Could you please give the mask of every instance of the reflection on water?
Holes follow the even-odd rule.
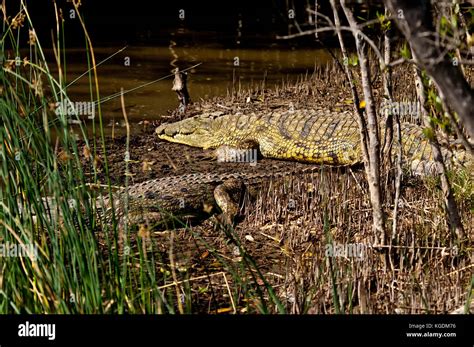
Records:
[[[286,49],[228,49],[191,47],[185,48],[176,46],[172,43],[169,47],[130,47],[98,67],[101,98],[120,92],[120,88],[128,90],[169,74],[175,65],[183,69],[202,62],[198,68],[189,71],[188,84],[192,100],[198,100],[225,94],[232,89],[234,80],[244,88],[253,83],[260,83],[266,77],[266,86],[279,83],[284,79],[295,80],[298,75],[312,72],[316,65],[325,64],[330,58],[325,51],[305,49],[292,50]],[[171,77],[127,94],[125,99],[129,118],[134,123],[144,120],[154,120],[167,113],[167,110],[175,109],[178,105],[177,95],[171,90],[173,78]],[[87,70],[86,58],[84,50],[68,50],[67,55],[67,80],[71,81],[82,73]],[[120,106],[120,97],[102,104],[102,110],[106,125],[113,121],[120,122],[123,118]],[[86,76],[67,89],[72,101],[90,101],[89,83]],[[119,47],[95,48],[96,60],[98,63],[120,49]]]

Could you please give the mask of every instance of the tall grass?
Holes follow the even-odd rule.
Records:
[[[55,111],[54,106],[68,102],[66,66],[65,61],[66,54],[64,22],[59,19],[59,12],[55,5],[58,22],[54,52],[57,75],[53,74],[40,42],[34,33],[34,27],[26,5],[22,2],[20,12],[8,23],[3,23],[2,55],[6,58],[1,78],[3,87],[0,102],[1,127],[0,132],[1,153],[0,226],[0,242],[6,247],[27,247],[36,252],[28,257],[5,256],[1,258],[0,287],[0,313],[59,313],[148,312],[173,311],[173,307],[166,304],[159,291],[149,291],[152,295],[138,295],[138,291],[147,292],[146,288],[155,288],[158,281],[165,282],[167,277],[160,274],[158,279],[151,262],[142,252],[119,254],[118,240],[119,226],[117,220],[108,223],[97,218],[94,201],[99,193],[90,189],[90,183],[97,183],[97,175],[86,177],[81,164],[81,152],[75,134],[79,133],[85,146],[99,152],[98,145],[88,143],[85,129],[81,126],[73,130],[70,120],[76,115]],[[96,102],[93,95],[99,96],[97,75],[89,74],[90,102]],[[28,30],[30,34],[29,50],[21,49],[20,30]],[[86,41],[86,51],[90,70],[94,70],[93,50],[90,41]],[[105,236],[105,247],[101,247],[96,231],[101,231]],[[98,108],[99,129],[103,138],[102,113]],[[27,58],[18,65],[14,57],[22,57],[27,54]],[[107,166],[107,152],[101,152],[101,156]],[[131,271],[136,267],[143,269],[139,274]],[[96,127],[95,122],[92,127],[94,137]]]
[[[92,201],[94,194],[87,186],[88,181],[81,168],[78,146],[70,125],[71,115],[61,112],[55,113],[53,107],[58,103],[69,102],[66,85],[65,66],[63,62],[65,49],[62,30],[56,33],[55,54],[59,75],[53,76],[41,45],[34,33],[34,27],[27,8],[22,2],[20,13],[9,23],[3,23],[3,37],[1,51],[6,60],[2,74],[3,94],[0,100],[0,114],[3,122],[0,129],[1,153],[1,204],[0,221],[2,229],[1,236],[3,245],[24,245],[38,251],[35,257],[2,257],[0,312],[65,312],[102,312],[104,308],[104,298],[118,302],[118,298],[126,293],[119,293],[111,286],[103,286],[103,277],[113,277],[113,273],[105,270],[103,261],[100,257],[97,241],[92,231],[97,225]],[[30,34],[29,52],[21,48],[20,30],[28,30]],[[23,63],[15,65],[15,58],[27,55]],[[80,132],[86,140],[84,128],[79,128]],[[15,23],[15,19],[24,19],[24,23]],[[108,268],[114,268],[112,259]]]

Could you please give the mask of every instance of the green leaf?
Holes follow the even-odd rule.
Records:
[[[348,63],[349,65],[354,67],[357,66],[359,61],[358,60],[358,56],[356,54],[352,54],[349,56]]]
[[[431,141],[432,140],[434,139],[434,133],[432,128],[424,128],[423,130],[423,134],[425,137],[426,138]]]
[[[407,59],[411,59],[411,53],[409,48],[408,47],[407,43],[405,42],[402,46],[400,50],[400,53],[403,58],[409,60]]]

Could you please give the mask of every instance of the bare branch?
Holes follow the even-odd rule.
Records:
[[[368,143],[367,141],[368,157],[368,164],[365,169],[369,186],[370,199],[372,207],[373,223],[373,228],[379,245],[384,245],[386,240],[385,227],[385,216],[382,204],[382,197],[380,181],[380,151],[379,134],[377,118],[371,85],[370,84],[370,73],[364,41],[362,39],[362,33],[358,26],[352,13],[347,7],[344,0],[341,0],[340,3],[351,28],[356,43],[356,47],[360,65],[362,87],[366,104]],[[381,65],[385,65],[382,60]]]
[[[355,36],[355,33],[359,33],[362,38],[369,44],[378,58],[380,63],[383,68],[385,68],[384,64],[384,60],[382,54],[375,43],[365,34],[361,30],[345,26],[329,26],[310,30],[302,31],[298,33],[289,35],[277,36],[277,39],[290,39],[310,35],[317,33],[331,31],[351,31]]]
[[[431,17],[432,10],[430,0],[421,0],[416,2],[409,0],[385,0],[386,6],[396,15],[395,20],[399,28],[409,42],[413,50],[417,57],[418,63],[421,68],[425,69],[437,86],[440,94],[443,94],[451,108],[457,113],[469,136],[474,139],[474,92],[464,77],[459,67],[454,65],[446,55],[442,51],[440,47],[433,44],[426,38],[435,35]]]

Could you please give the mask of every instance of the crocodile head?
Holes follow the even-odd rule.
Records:
[[[216,135],[218,132],[220,122],[215,119],[224,114],[221,112],[213,112],[215,113],[205,114],[198,116],[189,118],[173,123],[166,123],[157,127],[155,131],[159,138],[172,142],[184,144],[195,147],[200,147],[205,149],[218,147],[219,143]]]

